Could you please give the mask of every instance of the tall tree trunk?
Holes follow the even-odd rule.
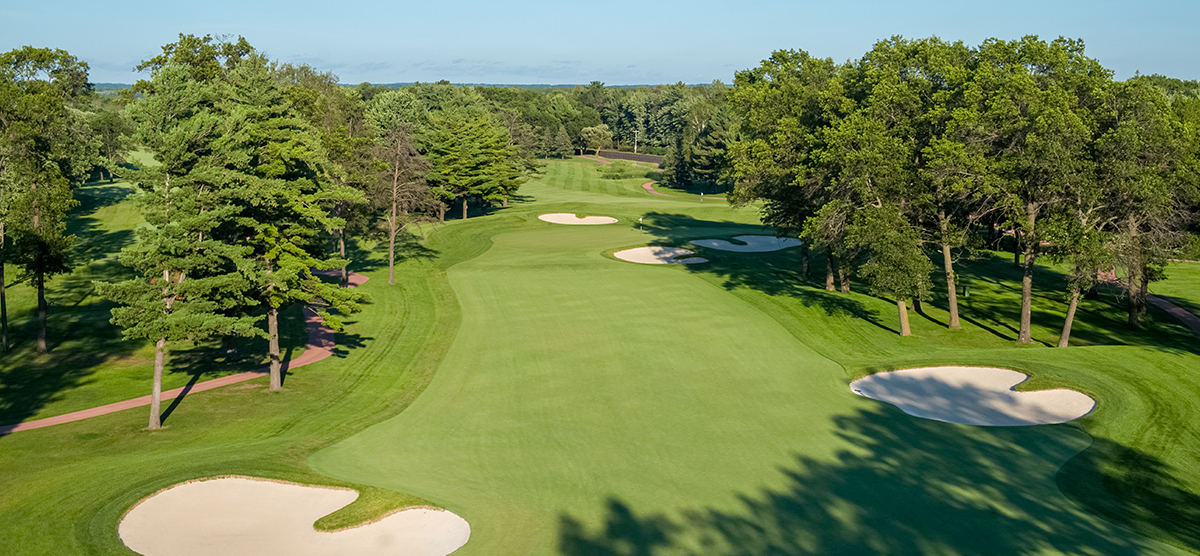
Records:
[[[1131,261],[1130,268],[1128,314],[1128,323],[1132,328],[1142,329],[1141,318],[1146,310],[1148,287],[1148,275],[1142,262],[1138,261]]]
[[[5,353],[9,347],[7,335],[8,327],[6,296],[5,257],[3,256],[4,252],[4,236],[2,230],[4,225],[0,224],[0,345]]]
[[[467,197],[464,196],[462,199],[462,219],[465,220],[468,218],[468,202]]]
[[[281,362],[279,345],[278,322],[278,309],[274,307],[270,307],[267,312],[270,356],[271,361],[270,366],[270,391],[277,391],[281,390],[282,383],[281,374]]]
[[[838,270],[838,275],[841,293],[847,294],[851,292],[851,285],[847,270],[841,265],[839,259]]]
[[[825,282],[825,290],[830,292],[835,291],[834,275],[834,271],[836,264],[836,256],[831,253],[827,253],[826,277]]]
[[[394,203],[393,206],[393,215],[389,225],[389,276],[388,285],[394,285],[395,242],[396,234],[396,208]]]
[[[164,366],[166,338],[159,338],[156,344],[155,359],[153,376],[149,422],[147,428],[151,430],[156,430],[161,428],[160,412],[161,402],[162,380]]]
[[[1031,332],[1032,284],[1036,261],[1038,254],[1039,246],[1035,236],[1034,240],[1023,242],[1025,254],[1024,269],[1022,281],[1021,311],[1018,343],[1023,344],[1029,344],[1033,343]],[[1028,221],[1028,233],[1032,234],[1035,229],[1036,217],[1035,209],[1031,206],[1027,209]]]
[[[47,315],[48,309],[45,294],[45,278],[44,273],[39,271],[36,277],[37,287],[38,291],[37,295],[38,299],[38,326],[37,349],[38,354],[43,355],[48,352],[47,343]]]
[[[961,325],[957,305],[957,293],[950,245],[946,243],[942,243],[942,248],[944,268],[946,276],[948,298],[949,318],[949,329],[961,329]]]
[[[899,315],[900,327],[901,328],[900,333],[901,336],[911,336],[911,332],[906,304],[904,299],[898,297],[896,302]]]
[[[807,243],[801,245],[801,273],[803,278],[807,279],[810,274],[810,249]]]
[[[1080,290],[1072,288],[1068,311],[1066,317],[1063,328],[1057,347],[1068,347],[1070,338],[1071,330],[1081,294]]]
[[[1014,244],[1013,251],[1014,259],[1013,266],[1021,266],[1021,237],[1020,232],[1014,229]]]
[[[341,259],[346,260],[345,233],[345,229],[341,228],[339,231],[339,255]],[[346,264],[343,264],[341,268],[340,283],[340,287],[344,288],[348,286],[348,269]]]

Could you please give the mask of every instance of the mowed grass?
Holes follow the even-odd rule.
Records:
[[[938,298],[913,317],[916,337],[894,335],[894,304],[863,293],[827,293],[796,275],[799,249],[770,254],[739,254],[697,249],[713,262],[693,267],[634,265],[608,255],[619,248],[764,232],[752,210],[646,195],[632,179],[621,190],[565,163],[550,163],[545,176],[526,185],[508,210],[431,229],[422,245],[406,241],[395,287],[388,287],[378,254],[357,264],[374,279],[364,286],[373,302],[339,338],[340,356],[296,371],[277,396],[263,392],[261,381],[189,396],[170,415],[165,432],[147,433],[142,409],[0,438],[0,545],[28,554],[129,554],[116,537],[118,518],[137,500],[171,484],[200,477],[233,473],[360,488],[362,499],[319,523],[327,529],[352,524],[406,504],[437,503],[470,520],[473,535],[460,554],[1060,554],[1159,554],[1200,547],[1195,399],[1200,395],[1196,356],[1182,328],[1153,312],[1146,332],[1121,329],[1118,299],[1087,299],[1080,315],[1080,348],[1015,347],[1005,324],[1015,311],[1014,274],[999,255],[961,270],[973,284],[964,331],[948,331]],[[852,395],[847,381],[874,370],[928,364],[1000,365],[1030,372],[1035,387],[1068,385],[1098,398],[1098,411],[1070,425],[1011,428],[966,427],[912,418],[891,406]],[[1062,307],[1048,267],[1038,293],[1035,339],[1055,340]],[[546,212],[610,215],[621,221],[608,226],[559,226],[535,219]]]
[[[633,265],[605,256],[618,248],[649,243],[686,245],[688,240],[760,232],[744,212],[694,206],[673,198],[629,199],[566,162],[521,191],[536,205],[516,205],[505,218],[522,226],[492,237],[487,252],[449,268],[448,276],[463,306],[463,327],[428,390],[404,413],[312,456],[312,467],[334,477],[415,494],[454,510],[472,523],[472,537],[461,554],[789,554],[1168,553],[1197,544],[1189,511],[1197,468],[1191,402],[1200,391],[1189,370],[1199,363],[1180,327],[1151,318],[1151,332],[1103,331],[1121,310],[1106,298],[1087,302],[1077,329],[1087,342],[1112,345],[1074,349],[1017,348],[1007,328],[1013,275],[998,255],[972,264],[972,297],[965,300],[966,330],[945,331],[943,310],[928,302],[913,339],[896,336],[890,300],[823,292],[796,276],[798,249],[763,256],[702,250],[714,262],[685,268]],[[893,407],[856,397],[846,387],[850,379],[875,370],[928,364],[1002,365],[1034,375],[1031,387],[1074,386],[1097,397],[1102,405],[1092,415],[1072,425],[1006,428],[966,427],[911,418]],[[535,215],[569,206],[579,214],[616,215],[622,222],[608,226],[559,226],[532,221]],[[1057,338],[1051,268],[1040,291],[1037,338]],[[480,220],[454,229],[454,234],[481,233],[492,224]],[[1131,532],[1126,526],[1172,544],[1168,546]]]

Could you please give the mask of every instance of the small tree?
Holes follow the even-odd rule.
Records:
[[[570,138],[565,128],[560,126],[554,137],[552,148],[552,152],[560,158],[565,158],[573,155],[575,150]]]
[[[614,135],[606,124],[600,124],[596,126],[583,128],[580,133],[581,137],[585,144],[595,151],[596,156],[599,156],[599,150],[611,144]]]
[[[424,178],[432,166],[416,151],[411,127],[401,124],[396,128],[386,133],[381,138],[376,150],[376,158],[384,165],[369,193],[370,199],[376,207],[385,209],[384,220],[388,227],[389,249],[389,285],[394,284],[395,242],[397,236],[412,220],[417,212],[425,210],[439,210],[441,206],[433,197]]]
[[[923,251],[919,231],[901,215],[896,206],[884,205],[880,207],[871,207],[857,212],[847,233],[847,243],[868,250],[870,255],[866,262],[859,267],[859,273],[867,279],[872,291],[892,297],[895,301],[898,310],[901,336],[911,335],[905,300],[926,298],[929,286],[929,276],[933,269],[933,265]]]

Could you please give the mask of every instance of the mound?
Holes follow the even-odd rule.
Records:
[[[793,238],[780,238],[772,236],[742,235],[733,238],[746,244],[738,245],[725,240],[715,239],[705,239],[690,241],[694,245],[702,247],[726,251],[741,252],[766,252],[780,250],[801,245],[801,240]]]
[[[694,264],[708,262],[708,260],[700,257],[676,258],[695,253],[693,251],[681,248],[654,246],[649,246],[625,250],[614,253],[617,258],[627,261],[644,264]]]
[[[961,367],[931,367],[879,373],[851,382],[851,390],[860,395],[893,404],[910,415],[952,423],[989,426],[1017,426],[1060,423],[1073,420],[1088,414],[1096,405],[1092,398],[1075,390],[1057,389],[1029,392],[1014,392],[1013,387],[1028,379],[1026,375],[1009,369]]]
[[[588,216],[580,218],[574,214],[568,213],[549,213],[540,215],[538,219],[551,223],[571,225],[598,225],[615,223],[618,221],[616,218],[604,216]]]
[[[429,556],[445,556],[465,544],[470,534],[470,528],[466,521],[452,512],[428,509],[409,509],[391,515],[375,523],[333,533],[315,531],[312,525],[317,519],[352,502],[358,496],[353,490],[321,488],[246,478],[221,478],[181,484],[160,492],[144,500],[128,512],[119,525],[119,537],[131,549],[146,556],[199,555],[228,556],[331,556],[347,554],[397,554]]]

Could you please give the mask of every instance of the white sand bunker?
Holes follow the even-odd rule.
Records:
[[[1095,407],[1095,400],[1084,394],[1070,389],[1056,389],[1028,392],[1016,392],[1012,387],[1026,380],[1027,375],[1010,369],[965,367],[931,367],[879,373],[851,382],[851,390],[860,395],[893,404],[913,416],[953,423],[990,426],[1015,426],[1064,423],[1086,415]]]
[[[694,257],[678,258],[694,254],[692,250],[672,247],[648,246],[625,250],[614,253],[615,257],[626,261],[645,264],[694,264],[708,262],[706,258]]]
[[[691,241],[692,245],[720,250],[738,252],[766,252],[780,250],[801,245],[801,240],[794,238],[781,238],[772,236],[750,235],[740,235],[733,238],[746,244],[744,245],[734,244],[728,241],[719,239],[704,239]]]
[[[550,213],[540,215],[538,219],[551,223],[571,225],[595,225],[610,224],[618,222],[617,218],[604,216],[588,216],[580,218],[571,213]]]
[[[321,488],[246,478],[221,478],[178,485],[147,498],[128,512],[119,525],[119,537],[131,549],[146,556],[333,556],[345,554],[446,556],[467,543],[471,531],[467,522],[452,512],[427,509],[407,509],[368,525],[331,533],[314,531],[313,522],[351,502],[357,497],[357,492],[341,489]]]

